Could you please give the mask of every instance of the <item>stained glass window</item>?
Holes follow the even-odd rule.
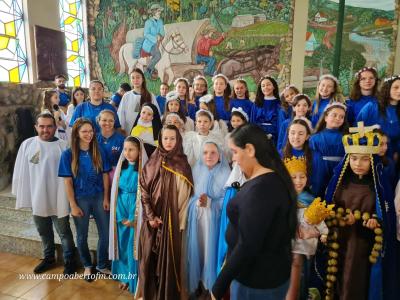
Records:
[[[28,82],[27,58],[26,53],[26,43],[24,25],[24,18],[22,0],[0,0],[0,81],[11,82],[15,83]]]
[[[65,32],[67,57],[67,65],[69,81],[69,86],[87,86],[87,76],[85,58],[85,43],[83,11],[83,1],[79,0],[59,0],[60,18],[60,29]]]

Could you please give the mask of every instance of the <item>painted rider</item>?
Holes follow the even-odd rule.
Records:
[[[216,46],[220,44],[224,39],[227,34],[223,33],[217,38],[213,38],[213,34],[217,32],[214,28],[207,27],[201,34],[201,36],[197,43],[197,47],[196,64],[205,63],[204,71],[205,75],[214,76],[216,60],[212,53],[211,48],[212,46]]]
[[[158,4],[154,4],[150,6],[150,10],[151,17],[145,22],[144,29],[144,41],[142,47],[142,51],[141,56],[144,57],[151,56],[151,59],[147,67],[145,74],[146,78],[151,78],[155,68],[155,66],[161,58],[161,53],[159,49],[159,46],[163,39],[165,35],[164,26],[163,21],[160,19],[163,8]]]

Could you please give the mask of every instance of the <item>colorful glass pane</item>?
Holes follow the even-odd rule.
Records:
[[[81,0],[59,0],[60,16],[60,24],[61,30],[65,32],[66,51],[68,75],[69,79],[67,83],[71,86],[87,86],[87,82],[85,56],[86,50],[85,48],[84,37],[82,2]]]
[[[0,77],[0,81],[12,82],[15,83],[28,82],[27,62],[25,32],[23,24],[24,21],[23,8],[22,4],[23,0],[0,0]]]

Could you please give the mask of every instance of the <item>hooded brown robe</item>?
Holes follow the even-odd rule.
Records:
[[[187,210],[189,198],[192,192],[193,183],[191,169],[183,152],[182,138],[175,126],[166,127],[176,131],[177,141],[175,148],[167,152],[162,145],[162,130],[159,137],[160,145],[150,158],[144,168],[140,181],[142,195],[143,215],[143,222],[140,235],[139,248],[139,288],[137,296],[142,296],[144,300],[163,299],[180,299],[185,290],[184,286],[183,263],[184,255],[182,254],[183,236],[187,220]],[[148,221],[152,220],[157,216],[164,222],[157,228],[152,228]]]

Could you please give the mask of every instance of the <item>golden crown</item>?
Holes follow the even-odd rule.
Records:
[[[298,172],[302,172],[306,174],[307,174],[307,172],[306,159],[303,157],[297,157],[293,156],[292,158],[286,158],[284,161],[284,163],[290,175]]]
[[[375,154],[379,153],[380,146],[381,140],[381,134],[373,132],[374,129],[379,128],[379,125],[376,125],[365,127],[363,122],[358,122],[357,127],[353,127],[349,129],[350,134],[344,135],[342,139],[346,154],[352,154],[350,153],[360,154]]]
[[[321,201],[320,197],[314,199],[312,203],[305,209],[304,213],[304,217],[305,221],[309,224],[314,225],[318,224],[325,220],[328,217],[334,206],[334,204],[326,205],[326,201]]]

